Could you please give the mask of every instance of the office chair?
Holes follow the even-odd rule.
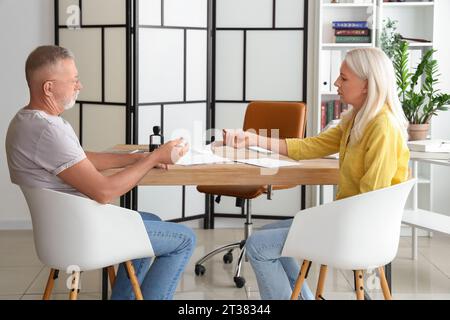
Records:
[[[76,300],[79,290],[80,272],[108,267],[108,271],[111,287],[113,286],[115,279],[114,265],[124,262],[137,300],[143,299],[139,284],[131,260],[141,258],[154,256],[154,252],[141,217],[137,212],[111,205],[102,205],[89,199],[77,196],[45,189],[32,188],[21,186],[22,191],[26,199],[31,214],[35,247],[38,257],[43,264],[51,268],[50,273],[42,300],[49,300],[56,280],[60,270],[66,271],[71,274],[71,285],[69,299]]]
[[[252,102],[247,106],[243,127],[243,131],[253,130],[260,134],[271,137],[271,129],[279,129],[279,139],[294,138],[302,138],[305,136],[306,118],[306,105],[303,103],[281,102]],[[245,284],[245,278],[241,277],[241,271],[242,261],[245,256],[245,241],[250,235],[252,231],[251,200],[256,198],[265,193],[269,194],[267,199],[271,199],[271,194],[273,190],[278,190],[292,188],[297,186],[265,186],[261,185],[257,186],[198,186],[197,190],[208,195],[217,195],[216,202],[220,201],[220,196],[228,196],[236,198],[236,206],[241,207],[246,218],[244,240],[215,249],[196,262],[195,269],[196,276],[204,275],[206,269],[203,263],[215,255],[227,251],[223,258],[225,264],[233,263],[233,250],[237,248],[241,250],[236,268],[235,275],[233,280],[238,288],[242,288]]]
[[[363,275],[364,270],[377,269],[379,273],[381,286],[385,300],[393,299],[384,272],[384,267],[393,261],[398,251],[402,218],[406,201],[411,190],[416,183],[414,179],[391,187],[359,195],[299,212],[295,217],[289,232],[281,256],[300,258],[304,260],[292,294],[291,299],[297,300],[312,261],[321,265],[316,294],[317,301],[323,299],[323,290],[328,267],[355,271],[356,295],[358,300],[365,299]]]

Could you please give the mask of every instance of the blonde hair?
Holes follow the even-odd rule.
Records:
[[[352,143],[359,142],[363,135],[367,126],[381,111],[386,104],[390,111],[394,125],[398,127],[406,141],[408,137],[407,131],[408,123],[397,94],[397,88],[395,74],[393,65],[391,61],[383,51],[377,48],[358,48],[348,52],[344,61],[348,66],[359,78],[368,82],[367,98],[363,106],[356,116],[352,131],[351,140]],[[354,112],[352,107],[347,113],[343,115],[343,122],[348,121],[352,119]]]

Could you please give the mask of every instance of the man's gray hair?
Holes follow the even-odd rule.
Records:
[[[67,59],[74,59],[73,53],[69,50],[65,48],[57,46],[50,46],[41,46],[32,51],[28,57],[26,63],[25,67],[26,79],[29,84],[31,84],[31,80],[34,73],[38,70],[44,67],[52,66],[56,65],[59,61]]]

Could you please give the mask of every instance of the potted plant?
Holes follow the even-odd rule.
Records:
[[[414,72],[410,72],[409,65],[409,44],[405,41],[400,41],[398,45],[394,47],[394,53],[393,60],[399,92],[399,97],[405,114],[410,124],[408,129],[410,140],[425,140],[428,134],[431,118],[440,111],[448,111],[450,102],[450,95],[442,93],[435,87],[439,82],[438,77],[440,76],[437,61],[432,57],[436,50],[431,49],[426,52]],[[419,86],[419,79],[422,80]]]

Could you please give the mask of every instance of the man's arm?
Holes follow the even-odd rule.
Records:
[[[100,171],[117,168],[122,168],[131,165],[144,158],[149,154],[118,154],[106,153],[90,152],[86,152],[87,157],[92,163],[96,169]]]
[[[109,203],[118,197],[131,190],[145,175],[150,170],[159,164],[173,164],[188,151],[189,146],[179,147],[180,140],[175,140],[164,145],[151,154],[144,155],[142,159],[129,166],[120,172],[110,176],[105,176],[100,173],[91,161],[87,158],[73,166],[61,172],[58,176],[66,183],[72,186],[83,194],[96,201],[103,204]]]

